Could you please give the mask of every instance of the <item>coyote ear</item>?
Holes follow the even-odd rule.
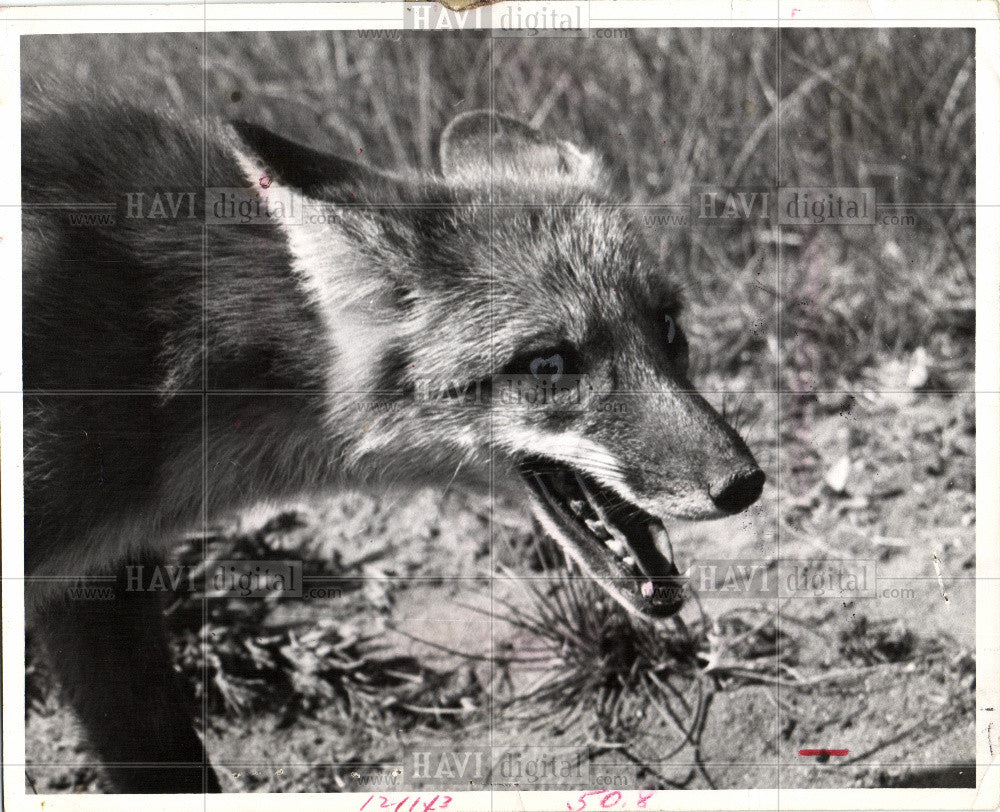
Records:
[[[548,137],[519,119],[485,110],[466,112],[452,120],[442,133],[440,147],[440,158],[442,173],[446,179],[451,180],[473,177],[488,177],[491,173],[560,176],[584,182],[594,182],[598,173],[594,157],[581,151],[568,142]]]
[[[391,200],[395,179],[350,160],[316,150],[282,137],[259,125],[242,121],[232,121],[231,125],[241,140],[262,163],[259,169],[268,176],[260,184],[265,187],[272,181],[297,191],[308,197],[335,203],[378,202],[384,198]]]

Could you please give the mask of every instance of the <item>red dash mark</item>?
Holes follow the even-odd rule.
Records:
[[[817,757],[825,760],[832,756],[840,757],[847,756],[850,750],[846,749],[833,749],[821,748],[819,749],[801,749],[797,752],[800,756],[811,757]]]
[[[265,189],[269,188],[272,182],[271,178],[267,175],[263,175],[259,180],[260,186]]]
[[[359,155],[363,153],[363,148],[359,148],[358,155],[359,153]]]

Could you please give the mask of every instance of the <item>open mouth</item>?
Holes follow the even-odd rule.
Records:
[[[536,515],[546,530],[582,568],[584,572],[596,580],[612,597],[632,612],[654,617],[670,617],[683,606],[686,581],[679,573],[672,559],[669,538],[663,524],[658,519],[583,473],[566,464],[543,457],[528,457],[519,464],[519,473],[528,485]]]

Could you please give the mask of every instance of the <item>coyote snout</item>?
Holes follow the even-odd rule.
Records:
[[[623,409],[612,423],[595,421],[577,436],[536,436],[535,450],[520,466],[533,496],[533,505],[542,524],[576,562],[628,610],[640,614],[658,617],[673,615],[682,605],[683,584],[673,557],[665,525],[671,519],[709,519],[741,512],[761,495],[765,477],[741,438],[684,380],[673,391],[644,395],[609,393],[608,399],[629,400],[631,412]]]

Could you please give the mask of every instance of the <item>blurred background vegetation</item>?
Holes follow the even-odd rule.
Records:
[[[186,114],[251,119],[296,139],[382,167],[435,171],[437,137],[453,115],[490,104],[600,153],[622,199],[643,204],[685,205],[693,184],[731,188],[820,185],[875,186],[880,206],[908,204],[893,213],[915,215],[914,224],[773,229],[767,223],[677,227],[648,221],[651,238],[691,299],[696,371],[720,373],[738,388],[805,391],[861,385],[890,386],[878,365],[920,350],[929,386],[962,388],[972,367],[974,323],[974,41],[971,29],[722,29],[620,30],[615,38],[491,38],[480,32],[444,33],[394,32],[394,39],[372,37],[370,31],[117,35],[27,38],[21,42],[25,93],[95,89]]]
[[[759,606],[718,609],[718,617],[691,616],[682,647],[635,626],[592,585],[568,579],[533,531],[524,506],[466,496],[349,494],[275,515],[273,509],[190,541],[180,560],[199,565],[206,543],[222,558],[302,558],[311,574],[333,577],[343,596],[306,602],[213,600],[207,625],[197,594],[181,594],[169,616],[180,669],[206,703],[210,749],[228,784],[243,790],[361,789],[350,763],[393,764],[416,742],[525,742],[526,731],[566,744],[612,740],[606,760],[636,759],[629,786],[773,786],[772,754],[820,740],[855,741],[897,770],[861,763],[850,772],[817,770],[781,775],[781,786],[938,786],[941,776],[898,777],[913,765],[971,761],[975,657],[947,636],[972,631],[974,591],[949,581],[950,605],[938,600],[930,553],[950,572],[974,574],[975,402],[950,391],[973,388],[975,314],[975,55],[971,29],[732,29],[624,30],[609,38],[490,38],[479,32],[374,37],[365,32],[98,35],[22,38],[22,84],[25,95],[110,93],[149,108],[259,122],[294,139],[380,167],[436,171],[437,137],[453,115],[491,105],[600,154],[619,199],[633,204],[666,268],[687,292],[695,381],[718,406],[721,391],[740,392],[735,407],[770,483],[760,503],[740,518],[670,532],[683,556],[876,556],[888,572],[921,578],[915,601],[796,604],[796,618],[769,619]],[[876,187],[879,205],[914,219],[890,225],[776,227],[763,219],[670,225],[662,215],[686,212],[693,186],[727,189],[830,185]],[[54,708],[43,666],[28,657],[30,779],[42,789],[99,788],[99,778]],[[744,672],[787,681],[794,666],[818,681],[854,660],[899,666],[862,686],[854,673],[837,678],[836,695],[816,693],[774,716],[772,688],[706,672],[726,652]],[[552,576],[551,588],[520,596],[512,572]],[[698,696],[677,719],[669,718],[671,679]],[[502,718],[503,700],[536,684],[529,711]],[[546,683],[513,655],[541,651],[552,670]],[[693,750],[660,776],[645,768],[688,742]],[[582,708],[597,711],[594,721],[565,721]],[[700,764],[703,731],[713,778]]]

